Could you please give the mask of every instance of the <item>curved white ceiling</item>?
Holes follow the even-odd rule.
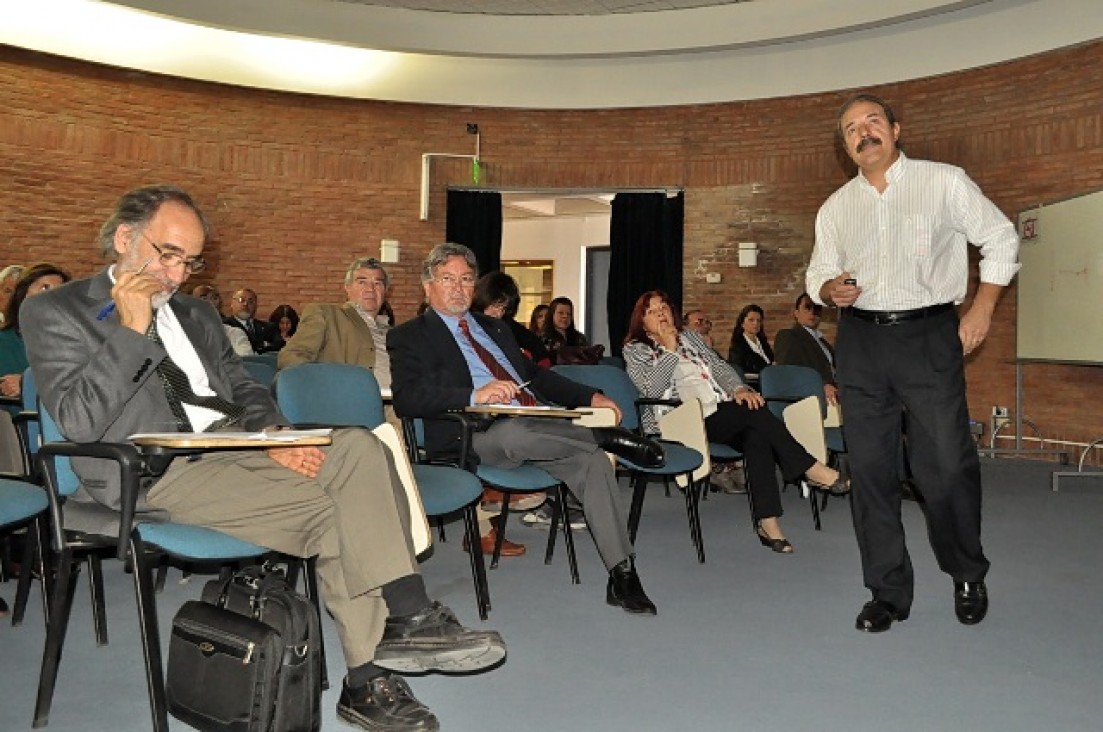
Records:
[[[674,105],[786,96],[894,82],[995,63],[1103,37],[1103,1],[1090,0],[762,0],[682,9],[578,15],[494,15],[470,10],[486,4],[461,0],[396,4],[452,8],[463,12],[420,10],[354,0],[132,0],[21,0],[6,7],[0,42],[82,59],[185,77],[288,91],[422,103],[535,108],[593,108]],[[578,0],[569,6],[595,12],[618,3]],[[498,1],[497,6],[536,7],[543,3]],[[687,0],[680,3],[653,2],[642,8],[701,4]]]

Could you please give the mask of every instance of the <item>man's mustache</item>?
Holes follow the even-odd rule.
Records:
[[[861,139],[856,149],[856,153],[861,153],[864,149],[870,145],[882,145],[881,139],[873,136],[868,136]]]

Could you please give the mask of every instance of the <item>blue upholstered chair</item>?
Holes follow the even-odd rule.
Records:
[[[460,466],[474,473],[480,482],[503,494],[495,546],[491,562],[491,570],[497,567],[510,511],[511,498],[517,494],[544,492],[552,493],[555,497],[549,534],[545,552],[545,564],[551,564],[558,529],[562,528],[568,556],[568,564],[572,582],[576,584],[580,582],[574,545],[567,508],[567,487],[549,473],[536,465],[524,464],[512,469],[505,469],[482,464],[473,467],[468,464]],[[404,430],[412,461],[423,460],[424,439],[422,419],[404,419]],[[462,434],[458,454],[468,456],[473,425],[472,420],[464,413],[443,413],[435,418],[455,420]]]
[[[252,358],[246,357],[241,360],[244,367],[251,377],[263,385],[270,386],[274,381],[277,371],[274,365],[265,361],[256,360],[256,356]]]
[[[329,363],[309,363],[289,367],[280,371],[275,380],[276,399],[284,416],[299,425],[357,426],[373,429],[384,423],[384,410],[378,382],[371,371],[360,366]],[[420,465],[415,462],[412,466],[415,481],[427,516],[442,518],[459,512],[463,517],[468,545],[476,600],[481,620],[487,618],[490,604],[483,557],[480,551],[475,507],[482,494],[482,487],[478,480],[468,472],[449,466]]]
[[[666,460],[661,468],[649,468],[640,466],[618,457],[618,464],[630,473],[633,490],[628,526],[630,540],[635,541],[648,481],[652,478],[661,478],[665,481],[677,476],[686,476],[685,501],[691,536],[699,561],[704,563],[705,557],[699,510],[699,503],[703,486],[701,481],[694,480],[692,475],[702,464],[704,459],[700,452],[676,443],[664,441],[663,447]],[[553,370],[572,380],[600,390],[617,404],[622,414],[622,426],[633,431],[640,431],[639,407],[657,401],[642,399],[636,387],[625,370],[614,366],[599,365],[556,365]]]
[[[34,573],[33,568],[37,568],[40,576],[45,577],[41,563],[43,555],[42,546],[45,513],[48,506],[47,494],[38,486],[17,478],[0,478],[0,536],[26,528],[20,574],[12,610],[12,626],[19,626],[22,622],[29,596],[31,582]]]
[[[166,732],[168,725],[160,641],[156,607],[154,572],[165,557],[194,567],[199,565],[234,566],[274,554],[271,550],[208,528],[172,522],[156,523],[135,520],[135,508],[142,478],[150,473],[149,455],[130,443],[102,443],[76,444],[65,441],[56,423],[42,407],[39,412],[43,443],[37,455],[47,491],[51,524],[53,588],[50,603],[50,613],[34,717],[35,728],[47,723],[75,590],[80,553],[114,548],[117,558],[132,562],[154,732]],[[64,531],[65,500],[79,489],[79,480],[69,467],[69,458],[75,456],[109,459],[118,465],[123,488],[117,536],[88,536]],[[306,573],[307,593],[318,607],[320,603],[312,564]],[[323,650],[323,685],[327,685]]]

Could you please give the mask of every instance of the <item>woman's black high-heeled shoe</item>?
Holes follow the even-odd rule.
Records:
[[[756,533],[762,545],[777,553],[790,554],[796,551],[790,541],[784,538],[780,539],[771,538],[766,535],[760,524],[756,524]]]
[[[832,484],[828,485],[817,482],[807,478],[805,481],[810,488],[827,492],[831,495],[840,496],[848,494],[851,489],[850,481],[843,478],[841,474]]]

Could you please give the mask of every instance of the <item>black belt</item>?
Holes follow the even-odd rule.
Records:
[[[955,306],[951,303],[945,303],[927,307],[897,311],[879,311],[867,310],[851,307],[843,309],[843,313],[879,325],[890,326],[913,320],[931,317],[949,311]]]

